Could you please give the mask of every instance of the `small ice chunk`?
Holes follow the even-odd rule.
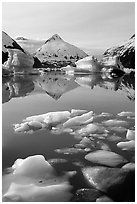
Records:
[[[20,126],[16,125],[18,126],[15,125],[14,129],[16,133],[21,133],[29,131],[30,129],[27,123],[21,123]]]
[[[135,170],[135,163],[128,163],[123,166],[121,167],[124,169],[131,170]]]
[[[120,142],[117,144],[117,148],[118,147],[123,150],[129,150],[134,151],[135,149],[135,141],[133,140],[129,140],[131,141]]]
[[[130,117],[135,116],[135,113],[133,112],[127,112],[129,111],[126,112],[124,111],[117,114],[119,116],[126,117]]]
[[[94,152],[92,152],[90,153],[85,156],[85,159],[94,163],[103,164],[109,166],[114,167],[120,164],[127,162],[127,160],[126,160],[120,155],[113,152],[102,150],[98,150]]]
[[[102,123],[107,126],[114,126],[112,127],[117,126],[127,126],[128,124],[128,122],[123,120],[111,119],[112,120],[103,121]]]
[[[89,112],[84,114],[80,116],[78,116],[71,118],[68,120],[63,124],[63,128],[70,128],[77,125],[86,124],[89,122],[92,122],[93,118],[92,115],[93,117],[93,111],[91,111]]]
[[[126,138],[129,140],[135,140],[135,131],[133,130],[128,129],[127,131]]]
[[[95,124],[88,124],[88,125],[84,127],[79,130],[75,131],[76,134],[85,135],[85,136],[89,134],[91,134],[100,133],[98,134],[106,133],[106,129],[102,126]]]
[[[81,115],[87,112],[87,110],[73,109],[71,111],[71,117],[75,117],[76,116]]]

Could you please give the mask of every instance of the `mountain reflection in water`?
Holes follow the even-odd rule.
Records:
[[[82,74],[68,75],[60,73],[54,72],[50,72],[45,74],[37,75],[31,75],[33,76],[27,75],[17,75],[12,77],[4,78],[2,80],[2,103],[6,103],[7,102],[13,98],[19,97],[23,97],[33,93],[34,94],[41,93],[39,92],[44,92],[56,100],[57,100],[64,94],[80,86],[83,87],[92,89],[98,86],[105,89],[110,89],[115,91],[119,90],[125,95],[132,101],[136,100],[135,99],[135,77],[134,73],[123,75],[125,76],[113,78],[109,76],[105,76],[100,73],[101,74]]]

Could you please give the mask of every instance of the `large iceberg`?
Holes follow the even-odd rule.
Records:
[[[14,70],[14,72],[27,72],[33,69],[34,60],[32,56],[30,54],[22,52],[21,50],[15,49],[8,49],[9,58],[8,59],[4,64],[5,68],[12,70]]]
[[[76,64],[75,71],[85,71],[96,72],[100,72],[102,68],[102,67],[99,62],[98,62],[96,58],[93,57],[95,56],[90,56],[86,57],[82,59],[81,59],[74,63]]]

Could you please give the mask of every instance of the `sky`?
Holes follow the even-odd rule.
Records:
[[[46,40],[54,34],[59,34],[64,40],[81,48],[90,49],[106,49],[113,46],[117,45],[122,42],[130,38],[135,32],[135,2],[69,2],[2,2],[2,29],[13,38],[18,36],[22,36],[27,38],[36,39],[44,39]]]

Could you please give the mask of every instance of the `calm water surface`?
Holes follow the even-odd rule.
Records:
[[[77,159],[80,155],[75,158],[71,156],[56,153],[54,150],[58,148],[67,147],[71,147],[79,141],[71,135],[65,133],[58,135],[51,134],[48,130],[37,131],[32,134],[16,134],[13,129],[13,124],[20,123],[25,118],[29,116],[41,114],[54,111],[77,109],[93,110],[97,114],[104,112],[116,114],[122,111],[130,111],[134,112],[135,108],[134,101],[135,97],[134,88],[135,90],[134,76],[130,75],[127,75],[122,78],[113,79],[107,78],[104,79],[101,75],[77,75],[75,76],[61,75],[57,73],[46,73],[45,75],[37,76],[17,76],[10,78],[3,78],[2,90],[3,108],[2,106],[3,126],[3,137],[2,141],[3,151],[3,170],[13,164],[17,158],[25,158],[31,155],[41,154],[44,155],[47,160],[53,158],[66,158],[71,161]],[[71,164],[65,165],[60,168],[70,170],[75,169]]]

